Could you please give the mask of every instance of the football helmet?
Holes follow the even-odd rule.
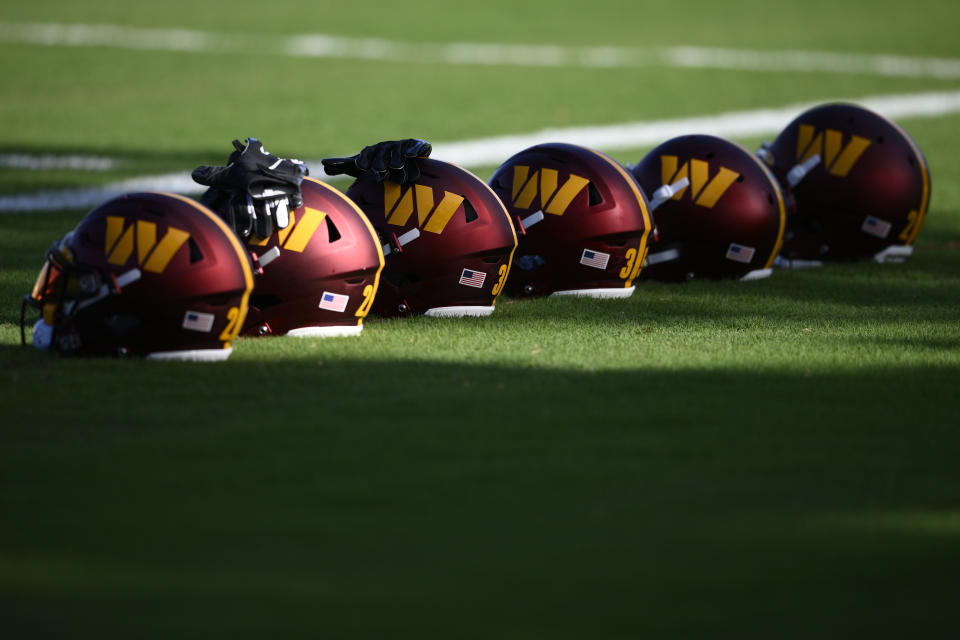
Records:
[[[509,295],[582,295],[596,297],[627,297],[634,292],[633,282],[642,266],[652,225],[646,202],[635,181],[622,166],[605,155],[583,147],[562,143],[548,143],[530,147],[514,155],[496,170],[490,181],[491,186],[507,207],[518,233],[518,252],[513,275],[506,285]]]
[[[245,334],[259,335],[276,334],[302,337],[358,335],[376,294],[384,259],[377,237],[369,221],[356,205],[337,189],[311,178],[305,178],[301,184],[303,204],[289,213],[290,223],[286,228],[274,230],[267,238],[260,238],[255,233],[246,239],[247,247],[258,255],[262,272],[257,277],[244,330]]]
[[[753,154],[731,141],[710,135],[684,135],[666,141],[649,152],[631,171],[650,200],[657,232],[641,276],[644,280],[683,281],[694,277],[756,279],[769,276],[783,239],[785,224],[785,206],[782,193],[774,176]]]
[[[253,282],[250,260],[236,236],[215,214],[194,201],[175,195],[160,193],[131,193],[106,202],[88,214],[73,231],[52,246],[31,293],[25,296],[21,316],[21,335],[24,342],[25,307],[35,307],[42,314],[33,327],[33,346],[66,354],[91,355],[139,355],[151,359],[224,360],[231,354],[231,344],[243,325]]]
[[[852,104],[832,103],[818,106],[801,114],[780,133],[772,144],[765,144],[758,153],[772,169],[789,195],[788,227],[782,254],[787,267],[793,262],[847,261],[873,257],[877,262],[901,262],[912,254],[912,246],[925,220],[930,194],[930,176],[925,158],[911,137],[892,121],[863,107]]]
[[[379,182],[374,172],[364,172],[345,192],[368,216],[382,243],[386,261],[378,294],[373,304],[373,312],[384,317],[412,314],[435,316],[486,316],[493,312],[496,300],[507,279],[516,242],[516,235],[503,205],[490,188],[473,174],[452,164],[428,158],[419,158],[420,175],[416,181],[402,187],[389,179]]]

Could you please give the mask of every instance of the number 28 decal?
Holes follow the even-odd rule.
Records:
[[[373,285],[368,284],[364,287],[363,294],[364,299],[355,313],[355,317],[364,318],[369,312],[373,302],[375,289]]]
[[[219,336],[219,340],[229,343],[230,342],[237,337],[241,328],[240,315],[240,311],[238,307],[231,307],[227,313],[227,324],[226,326]]]

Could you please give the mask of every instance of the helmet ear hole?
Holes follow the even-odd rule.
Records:
[[[603,199],[599,191],[593,183],[594,182],[588,182],[589,206],[595,206],[603,203]]]
[[[332,243],[338,240],[342,237],[339,231],[328,214],[325,218],[329,238],[329,242]]]
[[[203,260],[204,257],[202,252],[192,236],[188,240],[189,251],[190,257],[190,263],[194,264]]]
[[[477,211],[469,201],[465,199],[463,202],[463,205],[465,213],[465,219],[467,223],[471,222],[479,218]]]

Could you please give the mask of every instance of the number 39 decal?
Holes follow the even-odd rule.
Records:
[[[495,296],[499,295],[504,285],[508,269],[508,265],[503,264],[499,267],[498,276],[498,280],[492,289],[491,293]]]
[[[628,281],[634,280],[638,275],[645,259],[645,253],[642,257],[639,253],[639,249],[631,248],[626,251],[625,256],[627,260],[627,264],[623,267],[619,273],[619,278]]]

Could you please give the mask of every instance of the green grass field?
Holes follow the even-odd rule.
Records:
[[[49,245],[80,221],[82,209],[0,214],[0,635],[6,638],[417,637],[468,638],[955,638],[960,636],[960,418],[960,114],[899,120],[928,156],[933,185],[930,212],[913,257],[903,265],[852,264],[776,274],[766,281],[643,284],[629,300],[501,300],[490,319],[369,319],[361,338],[328,340],[240,339],[227,363],[206,365],[110,359],[63,359],[20,346],[19,310]],[[0,169],[0,196],[91,185],[222,162],[234,137],[259,136],[276,154],[312,158],[349,153],[380,139],[416,136],[443,142],[561,127],[666,119],[837,98],[956,90],[960,78],[793,71],[683,69],[658,66],[612,69],[287,57],[274,46],[285,34],[324,33],[401,41],[640,47],[688,45],[960,59],[959,7],[947,2],[708,3],[558,2],[255,2],[73,3],[54,1],[0,6],[0,35],[24,23],[98,24],[250,35],[243,54],[30,44],[0,36],[0,154],[104,155],[118,161],[109,172]],[[639,161],[645,148],[610,153],[624,163]],[[471,167],[486,180],[495,167]],[[737,139],[753,149],[760,137]]]

